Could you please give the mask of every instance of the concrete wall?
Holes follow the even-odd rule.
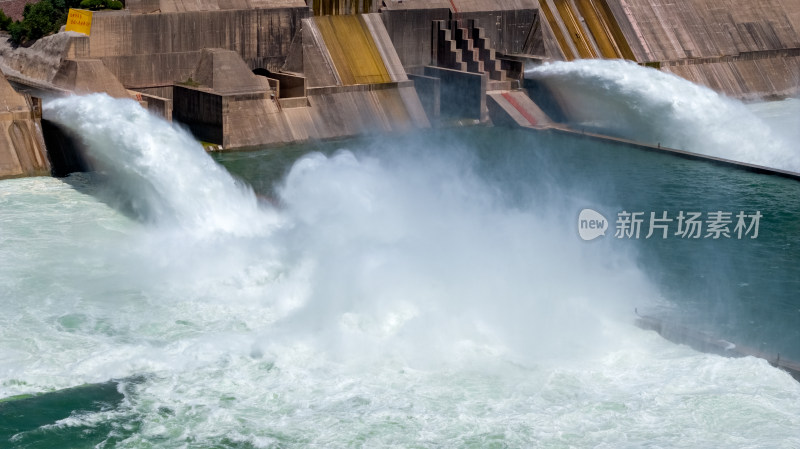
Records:
[[[276,72],[270,72],[265,69],[255,69],[253,73],[259,76],[265,77],[269,80],[271,88],[277,92],[277,97],[281,99],[302,97],[306,97],[306,81],[305,77],[286,73]]]
[[[412,84],[399,67],[399,61],[391,47],[379,48],[374,39],[374,34],[384,29],[377,16],[329,16],[323,20],[329,27],[323,34],[316,25],[319,19],[304,19],[303,39],[304,63],[312,70],[304,74],[311,79],[290,75],[281,75],[284,81],[294,83],[295,94],[305,95],[281,102],[269,88],[268,78],[254,74],[234,51],[219,49],[203,49],[199,64],[191,73],[194,83],[175,84],[173,91],[173,120],[186,124],[198,138],[231,149],[286,143],[300,140],[332,138],[372,132],[407,130],[431,126]],[[369,46],[369,64],[380,64],[383,69],[380,83],[371,83],[370,72],[361,70],[358,52],[344,50],[351,43],[349,34],[338,35],[339,29],[357,32],[359,45],[350,46],[350,50]],[[350,76],[345,86],[339,74],[348,72],[352,75],[361,73],[365,79]],[[334,66],[328,44],[336,46],[338,64]],[[397,67],[390,73],[384,62],[384,57]],[[324,73],[327,68],[330,80],[313,76],[317,72]],[[322,82],[336,83],[325,86],[314,85]],[[256,73],[274,74],[257,68]],[[394,75],[403,81],[390,81]],[[384,31],[382,40],[389,41]]]
[[[171,99],[149,94],[131,91],[133,97],[137,99],[138,101],[146,103],[148,111],[166,119],[171,122],[172,118],[173,105]]]
[[[439,9],[443,8],[452,10],[455,13],[487,11],[499,11],[529,9],[535,8],[536,4],[536,0],[385,0],[383,10],[408,10]]]
[[[661,62],[737,55],[741,53],[796,48],[800,45],[800,3],[795,0],[763,0],[756,2],[748,0],[686,0],[678,2],[671,0],[538,0],[540,10],[547,20],[543,22],[546,40],[555,40],[565,60],[580,57],[621,57],[642,62]],[[616,50],[611,40],[621,45]]]
[[[774,50],[800,47],[800,3],[796,0],[725,0],[721,1],[703,0],[684,0],[677,2],[670,0],[607,0],[609,5],[632,47],[637,61],[668,61],[689,58],[716,57],[754,51]]]
[[[42,139],[40,118],[41,110],[35,111],[34,104],[31,99],[15,92],[4,76],[0,75],[0,179],[24,176],[46,175],[50,173],[50,166],[44,151],[44,143]]]
[[[432,44],[432,22],[436,20],[462,19],[475,21],[476,26],[484,28],[485,37],[489,39],[492,48],[501,53],[510,54],[523,53],[526,47],[526,43],[537,16],[534,5],[525,3],[524,9],[502,9],[476,10],[470,9],[453,14],[451,8],[397,9],[385,9],[382,13],[384,24],[403,65],[408,69],[431,64]]]
[[[475,26],[484,28],[485,37],[489,39],[492,48],[500,53],[509,54],[516,54],[523,53],[527,38],[538,13],[534,8],[527,9],[471,12],[456,13],[454,19],[475,20]]]
[[[580,57],[622,57],[655,66],[734,97],[750,99],[800,95],[800,67],[797,59],[800,46],[800,3],[796,0],[766,0],[755,2],[748,0],[688,0],[677,2],[673,0],[538,0],[540,10],[545,20],[541,20],[545,51],[550,58],[571,60]]]
[[[128,11],[139,14],[185,12],[232,10],[242,10],[287,7],[306,7],[306,0],[127,0],[125,3]]]
[[[749,59],[746,54],[736,58],[716,58],[700,63],[668,64],[661,66],[662,70],[669,72],[709,87],[730,96],[746,100],[775,99],[800,95],[800,48],[793,51],[779,51],[782,55],[755,58]]]
[[[213,143],[222,144],[225,149],[237,149],[310,140],[335,138],[377,132],[409,131],[416,128],[427,127],[429,123],[411,82],[407,81],[401,83],[390,83],[374,85],[337,86],[308,89],[307,101],[290,108],[279,108],[274,100],[266,93],[223,95],[195,87],[175,86],[173,120],[185,123],[199,139]]]
[[[423,75],[409,74],[408,76],[413,82],[421,103],[429,119],[433,123],[438,123],[441,113],[441,82],[439,78]]]
[[[386,9],[381,14],[385,27],[403,65],[407,69],[415,67],[420,67],[431,64],[432,46],[432,22],[436,20],[449,20],[451,12],[449,8],[441,8],[439,9],[426,9],[412,10],[404,9],[392,10]]]
[[[307,79],[307,87],[315,87],[341,85],[342,81],[334,64],[330,53],[325,43],[321,32],[313,18],[302,19],[301,46],[294,46],[293,51],[302,53],[302,73]],[[288,57],[292,59],[294,55]]]
[[[162,98],[171,100],[173,97],[173,85],[168,85],[170,86],[150,87],[133,89],[136,91],[146,95],[150,95]]]
[[[486,74],[478,74],[427,66],[424,70],[424,76],[440,78],[440,109],[442,119],[454,119],[469,118],[479,120],[487,119],[486,96],[488,78]]]
[[[410,131],[417,128],[429,127],[429,123],[411,82],[405,82],[374,85],[349,86],[309,89],[309,108],[299,108],[286,110],[287,125],[293,132],[293,137],[328,138],[376,132],[389,132]]]
[[[127,11],[95,13],[89,43],[89,57],[101,59],[110,70],[128,88],[143,88],[165,86],[188,79],[199,60],[199,51],[204,48],[221,48],[237,51],[251,69],[261,67],[276,71],[283,65],[295,34],[299,31],[301,19],[309,15],[309,9],[297,7],[245,10],[198,11],[185,13],[131,14]]]
[[[800,64],[798,60],[800,45],[800,3],[796,0],[727,0],[723,1],[691,0],[676,2],[665,0],[608,0],[608,4],[617,19],[639,63],[658,61],[663,69],[732,96],[749,99],[800,94]]]
[[[287,98],[306,97],[306,78],[294,75],[279,73],[271,73],[270,77],[278,80],[280,89],[279,92],[279,99]]]
[[[223,96],[210,91],[188,86],[175,85],[173,89],[173,120],[187,125],[192,132],[198,139],[208,142],[223,144]]]

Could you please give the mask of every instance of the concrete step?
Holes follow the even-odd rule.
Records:
[[[463,63],[462,50],[458,49],[455,41],[452,36],[452,32],[447,26],[445,21],[434,21],[434,31],[436,34],[438,44],[435,50],[435,62],[437,66],[456,70],[467,71],[467,64]]]
[[[449,21],[439,20],[434,22],[433,31],[436,37],[435,62],[436,66],[475,73],[487,73],[489,80],[503,81],[508,79],[507,74],[502,65],[484,32],[483,28],[475,27],[474,20],[457,20]]]

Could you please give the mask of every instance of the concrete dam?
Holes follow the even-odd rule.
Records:
[[[563,121],[581,110],[543,80],[533,87],[524,80],[525,68],[545,62],[594,58],[627,60],[679,76],[732,97],[748,100],[791,97],[800,90],[800,11],[792,1],[774,0],[755,6],[740,0],[725,5],[698,0],[677,5],[658,1],[613,0],[395,1],[313,1],[291,0],[227,2],[188,2],[131,0],[123,11],[95,11],[89,36],[67,31],[40,39],[27,48],[2,44],[0,67],[16,89],[3,88],[3,101],[22,114],[6,132],[8,144],[4,145],[2,177],[42,174],[48,171],[42,127],[34,105],[41,96],[105,92],[114,97],[134,99],[161,116],[188,126],[198,139],[221,149],[242,149],[379,132],[404,132],[421,128],[486,123],[541,127]]]
[[[127,0],[122,10],[82,11],[79,25],[18,45],[0,38],[0,249],[0,447],[257,449],[262,448],[741,447],[800,448],[800,183],[797,2],[617,0]],[[0,0],[0,9],[12,1],[21,15],[24,0]]]

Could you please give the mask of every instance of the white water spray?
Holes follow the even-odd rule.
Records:
[[[161,223],[175,221],[182,227],[197,232],[226,231],[240,233],[258,232],[266,224],[266,216],[258,207],[256,198],[251,188],[236,180],[206,154],[202,146],[185,130],[149,113],[133,100],[114,99],[105,94],[93,94],[84,97],[74,96],[48,101],[44,107],[44,117],[68,129],[82,141],[93,168],[109,179],[120,201],[140,219]]]
[[[795,146],[780,138],[742,103],[674,75],[621,60],[582,60],[545,64],[526,71],[526,77],[543,83],[559,103],[566,107],[569,118],[579,127],[588,127],[645,142],[778,169],[800,172],[800,153]]]
[[[351,358],[370,351],[398,353],[414,358],[445,359],[467,347],[509,352],[524,358],[572,357],[613,346],[607,325],[626,324],[635,302],[650,302],[656,293],[630,259],[606,245],[588,246],[578,239],[572,226],[565,226],[559,213],[548,217],[544,200],[539,211],[528,206],[520,209],[500,203],[499,192],[475,174],[472,160],[458,159],[464,152],[440,147],[438,153],[387,148],[376,157],[357,157],[347,151],[330,157],[315,153],[297,162],[280,192],[293,226],[282,238],[299,245],[287,253],[303,255],[303,265],[310,268],[305,283],[311,287],[302,308],[291,323],[296,332],[311,328],[320,330],[320,340]],[[570,199],[556,199],[566,216],[579,207]],[[622,284],[630,286],[623,292],[617,287]]]
[[[368,157],[342,152],[330,158],[316,153],[301,159],[289,173],[280,193],[284,211],[261,211],[251,190],[236,183],[226,171],[211,160],[187,132],[151,115],[132,101],[94,95],[56,100],[46,106],[46,116],[81,136],[95,165],[107,175],[108,183],[125,193],[161,229],[176,228],[167,238],[147,236],[137,246],[137,261],[121,260],[114,263],[156,267],[147,276],[161,279],[157,284],[172,291],[182,288],[174,281],[195,286],[204,301],[218,301],[208,294],[236,279],[238,284],[254,285],[248,274],[256,274],[263,291],[250,297],[284,320],[276,330],[289,341],[307,337],[326,347],[329,353],[349,357],[364,353],[399,352],[411,358],[439,358],[465,345],[515,353],[524,357],[562,355],[602,347],[608,318],[620,319],[626,325],[630,310],[657,295],[642,274],[626,256],[601,245],[585,246],[560,219],[580,209],[575,200],[556,199],[520,209],[502,204],[497,190],[475,174],[476,158],[462,149],[441,149],[436,153],[389,148]],[[187,238],[175,235],[196,227],[228,232],[229,237]],[[273,215],[280,214],[280,225],[258,232]],[[262,339],[274,343],[277,339],[265,327]],[[262,340],[254,343],[259,352],[268,351]],[[625,292],[618,291],[619,284],[629,285]]]
[[[723,358],[695,353],[630,325],[631,310],[658,295],[630,256],[609,241],[581,242],[574,228],[574,215],[585,204],[554,186],[532,204],[507,204],[498,185],[481,175],[472,152],[419,141],[417,151],[385,143],[374,151],[308,155],[293,166],[279,189],[283,205],[277,226],[255,233],[273,212],[259,210],[252,195],[210,160],[186,133],[150,116],[130,102],[93,96],[48,104],[48,115],[81,135],[111,182],[137,202],[156,227],[128,221],[100,203],[50,179],[15,180],[0,186],[2,240],[0,342],[0,364],[2,396],[39,391],[145,373],[151,375],[132,387],[120,409],[68,418],[56,426],[112,423],[113,433],[131,433],[117,447],[310,447],[451,445],[455,447],[524,446],[733,446],[757,442],[770,447],[796,447],[800,391],[792,379],[760,360]],[[151,237],[167,229],[175,249],[165,251],[164,239]],[[212,234],[186,233],[202,223],[217,231]],[[107,125],[84,123],[93,117],[110,117]],[[210,179],[218,188],[204,189],[197,179]],[[502,182],[516,184],[526,180],[507,176]]]

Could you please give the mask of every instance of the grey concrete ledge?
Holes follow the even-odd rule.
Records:
[[[362,84],[343,86],[310,87],[307,90],[307,96],[315,96],[339,93],[374,91],[392,89],[406,87],[413,87],[413,81],[409,80],[402,81],[376,84]]]

